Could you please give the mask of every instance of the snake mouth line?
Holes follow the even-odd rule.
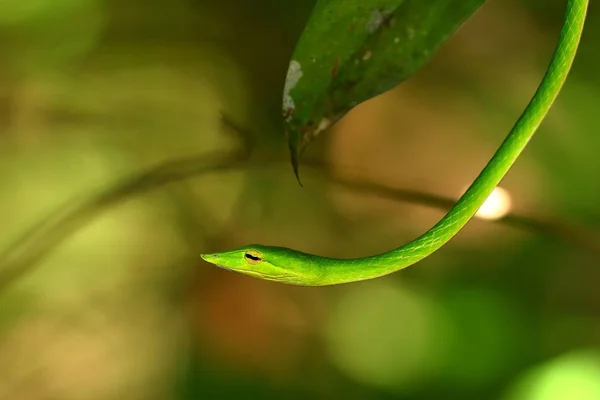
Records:
[[[260,273],[255,271],[243,270],[238,270],[227,267],[219,264],[214,264],[218,267],[225,270],[237,273],[239,273],[270,280],[279,281],[285,279],[290,276],[287,274],[279,274],[281,275],[274,274]]]
[[[219,264],[215,264],[216,266],[220,268],[228,271],[236,272],[238,272],[234,270],[225,266]]]

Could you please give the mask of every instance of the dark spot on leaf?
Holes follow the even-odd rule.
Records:
[[[334,78],[337,74],[339,70],[339,58],[336,58],[334,62],[334,64],[331,70],[331,77]]]
[[[392,14],[386,21],[385,23],[388,28],[393,28],[395,26],[396,22],[396,20],[394,16]]]
[[[291,107],[283,110],[283,115],[284,119],[288,120],[289,119],[292,117],[295,111],[295,109]]]

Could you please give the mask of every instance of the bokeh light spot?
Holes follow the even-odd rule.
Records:
[[[379,282],[375,283],[364,282],[344,293],[331,317],[327,332],[328,349],[333,363],[343,372],[357,381],[395,391],[409,389],[432,371],[440,355],[439,333],[442,319],[435,319],[438,315],[434,304],[430,303],[425,297],[408,288]]]
[[[493,220],[499,219],[505,216],[510,210],[512,201],[508,191],[500,187],[496,187],[477,212],[475,216],[482,219]]]
[[[526,373],[510,388],[505,400],[600,400],[600,350],[577,350],[559,357]]]

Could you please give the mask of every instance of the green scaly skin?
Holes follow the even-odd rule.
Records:
[[[376,278],[392,273],[411,265],[425,258],[440,248],[462,229],[476,213],[494,189],[499,184],[528,143],[549,110],[567,77],[576,53],[584,25],[589,0],[568,0],[564,22],[553,58],[539,87],[529,104],[511,131],[496,153],[473,183],[450,211],[439,222],[423,235],[403,246],[385,253],[363,258],[351,259],[340,259],[323,257],[281,247],[251,245],[221,253],[200,255],[205,260],[220,267],[262,279],[291,284],[306,286],[322,286],[353,282]]]

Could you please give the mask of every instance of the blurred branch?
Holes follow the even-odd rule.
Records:
[[[90,198],[65,207],[34,227],[15,242],[13,246],[0,259],[0,290],[4,289],[21,276],[28,272],[48,254],[51,250],[79,228],[101,212],[108,208],[133,197],[175,182],[204,174],[231,171],[242,171],[270,168],[283,164],[289,167],[288,157],[250,159],[254,147],[252,137],[236,127],[227,118],[223,122],[238,133],[240,146],[234,151],[200,155],[178,160],[168,161],[130,177]],[[356,191],[374,194],[391,199],[447,210],[454,205],[455,199],[435,195],[407,189],[395,188],[373,182],[337,176],[330,171],[328,163],[312,159],[304,159],[303,166],[308,170],[346,188]],[[551,235],[600,255],[600,245],[597,237],[590,232],[569,224],[557,221],[542,220],[522,215],[511,214],[493,222],[546,235]]]
[[[199,200],[194,194],[187,182],[180,182],[178,185],[167,188],[167,193],[170,197],[176,210],[175,217],[182,230],[187,233],[183,236],[186,240],[188,247],[192,250],[197,244],[199,239],[203,239],[204,243],[210,247],[214,247],[220,238],[210,234],[205,227],[217,225],[215,219],[211,213],[206,211],[206,208],[199,204]],[[232,137],[233,141],[237,144],[238,150],[231,156],[238,160],[242,161],[250,159],[256,148],[256,142],[254,132],[245,129],[238,125],[229,115],[221,114],[221,123],[225,129],[224,132]],[[225,235],[229,232],[222,232],[221,235]]]
[[[514,228],[556,237],[594,253],[600,254],[600,238],[591,232],[569,223],[555,220],[537,218],[513,213],[510,213],[500,219],[486,222],[498,223]],[[357,180],[352,178],[340,178],[328,173],[328,178],[335,183],[356,191],[375,194],[399,201],[407,202],[444,210],[448,210],[456,203],[456,199],[408,189],[396,188],[373,182]],[[318,168],[320,163],[313,160],[307,160],[304,164]]]
[[[254,147],[253,137],[237,127],[227,116],[222,116],[223,125],[233,128],[227,132],[234,135],[239,144],[237,149],[229,152],[217,152],[211,155],[203,154],[179,160],[169,161],[132,176],[111,187],[83,200],[73,201],[62,207],[18,238],[0,259],[0,292],[42,260],[45,255],[100,212],[131,197],[182,179],[209,172],[238,166],[250,156]]]

